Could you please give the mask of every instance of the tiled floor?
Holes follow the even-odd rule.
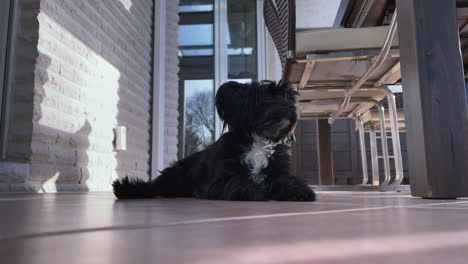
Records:
[[[468,199],[450,200],[424,200],[400,193],[319,192],[319,202],[311,203],[262,202],[230,202],[187,199],[165,199],[116,201],[112,194],[94,193],[86,194],[0,195],[0,263],[68,264],[79,263],[124,263],[128,264],[153,263],[198,263],[202,264],[247,263],[379,263],[441,263],[445,264],[468,263]]]

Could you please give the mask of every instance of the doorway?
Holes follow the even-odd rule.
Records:
[[[6,0],[0,2],[0,155],[1,160],[6,158],[6,147],[7,141],[9,100],[10,89],[11,71],[10,73],[11,65],[11,61],[10,56],[13,52],[11,47],[13,47],[12,43],[13,29],[13,24],[15,0]]]

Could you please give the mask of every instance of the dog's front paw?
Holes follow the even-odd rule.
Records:
[[[288,186],[281,186],[281,188],[274,190],[277,192],[273,192],[272,195],[274,198],[274,200],[285,201],[291,201],[308,202],[315,201],[316,199],[316,194],[311,188],[304,184],[296,184],[298,185]]]
[[[301,190],[297,190],[297,192],[290,197],[289,201],[302,201],[307,202],[312,201],[316,201],[316,195],[314,191],[310,188],[308,187],[305,189]]]

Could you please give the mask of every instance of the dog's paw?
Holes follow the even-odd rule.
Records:
[[[292,196],[290,201],[296,201],[307,202],[316,201],[316,195],[314,191],[310,188],[309,188],[298,191],[296,190],[297,192]]]
[[[305,186],[296,186],[296,188],[293,188],[283,189],[279,192],[275,194],[273,194],[274,200],[283,201],[291,201],[304,202],[308,202],[315,201],[316,199],[316,195],[314,191],[310,188],[309,187],[304,185]]]

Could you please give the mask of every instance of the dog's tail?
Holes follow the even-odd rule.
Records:
[[[150,198],[159,196],[166,197],[191,197],[192,195],[191,181],[188,181],[184,171],[181,165],[177,163],[162,171],[160,176],[153,180],[149,181],[145,181],[138,179],[130,179],[126,177],[122,179],[114,181],[112,185],[115,196],[119,199],[127,199]]]

